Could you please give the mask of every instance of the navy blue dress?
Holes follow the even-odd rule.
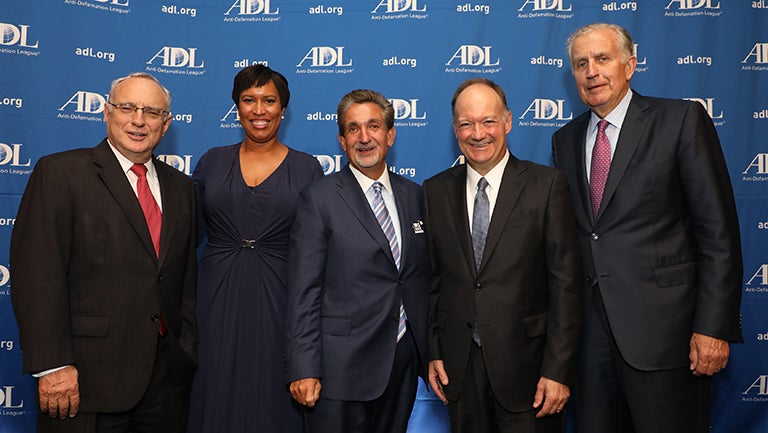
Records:
[[[288,391],[284,375],[284,311],[286,299],[286,264],[290,229],[294,220],[297,197],[301,189],[323,175],[318,161],[310,155],[290,149],[285,159],[271,175],[256,187],[249,187],[242,177],[239,160],[239,144],[209,149],[200,159],[193,174],[201,215],[200,222],[202,234],[208,237],[199,262],[198,300],[196,310],[199,328],[199,368],[192,389],[188,433],[301,432],[301,412]]]

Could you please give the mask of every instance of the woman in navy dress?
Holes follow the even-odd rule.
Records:
[[[301,412],[288,392],[284,377],[284,312],[286,296],[286,263],[289,234],[294,217],[297,197],[301,189],[323,175],[318,161],[310,155],[289,148],[278,140],[278,131],[291,95],[285,77],[262,64],[242,69],[235,78],[232,94],[245,135],[242,143],[209,149],[200,159],[193,174],[200,209],[201,234],[208,238],[199,262],[197,314],[199,329],[199,369],[192,390],[188,431],[194,433],[301,432]]]

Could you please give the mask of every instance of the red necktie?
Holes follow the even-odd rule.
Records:
[[[590,195],[593,213],[593,218],[596,219],[603,195],[610,167],[611,157],[611,152],[610,143],[605,132],[609,122],[603,118],[598,124],[598,131],[592,155],[590,170]]]
[[[147,167],[142,164],[134,164],[130,169],[138,176],[137,187],[137,193],[139,202],[142,209],[149,229],[156,255],[159,255],[160,237],[162,222],[162,214],[159,207],[152,194],[147,181],[146,175],[147,171]]]
[[[156,255],[159,256],[160,237],[162,222],[162,213],[149,187],[146,177],[147,169],[145,165],[141,164],[134,164],[130,169],[138,176],[137,187],[137,195],[149,229]],[[158,333],[165,336],[166,328],[165,318],[162,310],[159,315]]]

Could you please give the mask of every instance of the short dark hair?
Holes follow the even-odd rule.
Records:
[[[382,109],[382,113],[387,130],[394,128],[394,109],[390,101],[384,97],[381,93],[372,90],[364,89],[358,89],[350,92],[343,96],[337,107],[337,122],[339,131],[339,135],[343,136],[345,131],[343,121],[343,116],[348,109],[354,104],[372,103],[378,106]]]
[[[458,86],[453,95],[451,103],[452,115],[452,120],[455,125],[456,113],[455,109],[456,101],[460,94],[469,87],[476,84],[484,85],[492,89],[500,97],[504,110],[508,112],[509,110],[505,94],[502,88],[494,82],[486,78],[480,77],[476,78],[467,79]]]
[[[285,77],[281,74],[265,65],[258,64],[246,67],[239,71],[234,80],[232,92],[232,101],[238,106],[240,94],[244,91],[252,87],[261,87],[271,81],[276,87],[280,100],[281,108],[286,108],[289,102],[290,94],[288,83]]]

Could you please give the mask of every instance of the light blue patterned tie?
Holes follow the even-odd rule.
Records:
[[[374,182],[372,186],[374,193],[373,210],[377,220],[389,242],[390,249],[398,270],[400,269],[400,249],[396,233],[389,213],[382,196],[382,189],[383,185],[379,182]],[[398,329],[397,342],[404,336],[406,329],[406,316],[404,308],[401,300],[400,305]]]
[[[488,229],[490,217],[489,204],[489,200],[485,190],[488,185],[487,179],[481,177],[477,185],[477,191],[474,202],[473,220],[472,227],[472,240],[476,269],[479,270],[482,260]]]
[[[472,241],[476,267],[479,272],[482,261],[483,254],[486,241],[490,217],[489,200],[485,190],[488,185],[487,180],[482,176],[477,183],[477,191],[474,202],[472,229]],[[472,339],[479,347],[481,344],[478,323],[475,316],[472,328]]]

